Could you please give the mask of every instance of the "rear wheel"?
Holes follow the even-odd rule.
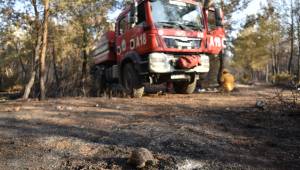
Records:
[[[194,93],[196,87],[197,81],[197,79],[193,78],[195,79],[191,82],[184,81],[180,82],[175,82],[173,83],[175,92],[177,93],[184,94],[190,94]]]
[[[123,85],[128,94],[132,96],[130,97],[136,98],[140,98],[143,96],[144,92],[144,88],[140,80],[137,72],[134,68],[133,64],[131,63],[126,63],[123,69],[123,74],[122,72],[123,80]]]
[[[105,79],[103,71],[104,73],[104,67],[102,66],[97,66],[91,71],[93,82],[92,82],[93,84],[91,94],[92,96],[97,97],[101,96],[104,93],[105,89]]]

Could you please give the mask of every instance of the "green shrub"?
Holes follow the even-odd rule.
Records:
[[[282,72],[282,73],[276,75],[272,77],[273,81],[275,84],[275,85],[284,86],[289,86],[292,80],[292,75],[290,75],[290,74],[286,72]]]

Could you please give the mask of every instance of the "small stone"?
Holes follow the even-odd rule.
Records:
[[[66,107],[66,110],[71,111],[74,109],[71,107]]]
[[[132,150],[131,156],[129,158],[128,163],[129,163],[139,169],[145,167],[147,163],[151,163],[153,165],[157,164],[157,160],[155,159],[153,155],[148,149],[144,148],[139,148],[133,151]]]
[[[17,106],[19,107],[16,107],[12,110],[15,112],[19,112],[21,108],[22,107]]]
[[[159,91],[158,93],[157,91],[157,96],[162,95],[165,93],[163,91]]]
[[[258,100],[256,103],[256,108],[260,109],[264,109],[262,110],[266,109],[266,103],[263,101],[262,100]]]
[[[61,105],[57,106],[56,105],[56,110],[60,111],[64,110],[63,106],[59,106]]]
[[[203,88],[198,88],[197,91],[199,93],[203,93],[207,91]]]

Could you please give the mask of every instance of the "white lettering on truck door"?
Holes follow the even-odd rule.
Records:
[[[146,45],[147,43],[146,33],[144,33],[136,37],[131,39],[130,42],[130,49],[133,50],[142,46]]]

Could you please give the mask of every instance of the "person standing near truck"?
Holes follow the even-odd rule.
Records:
[[[234,76],[226,69],[223,69],[221,79],[220,77],[221,87],[222,88],[221,91],[228,92],[230,92],[234,90],[235,86],[235,80]]]

